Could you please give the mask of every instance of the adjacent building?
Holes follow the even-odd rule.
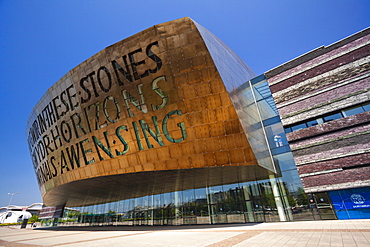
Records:
[[[300,176],[306,193],[312,193],[319,206],[319,210],[326,215],[325,218],[337,218],[341,219],[356,218],[370,218],[370,94],[370,28],[362,31],[326,47],[321,47],[299,57],[265,73],[289,141]]]
[[[24,218],[28,219],[29,218],[33,215],[38,215],[40,211],[41,211],[43,207],[43,203],[35,203],[28,206],[23,206],[9,205],[6,207],[1,207],[0,210],[0,224],[13,223],[21,223]]]

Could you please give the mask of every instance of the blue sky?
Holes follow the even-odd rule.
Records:
[[[133,1],[125,0],[32,0],[0,0],[0,118],[0,206],[7,206],[10,198],[8,192],[20,192],[13,197],[12,204],[27,205],[42,201],[27,146],[25,131],[27,119],[33,107],[46,91],[50,87],[72,68],[106,47],[156,24],[188,16],[212,32],[222,40],[252,68],[256,74],[260,74],[322,45],[328,45],[368,27],[370,23],[370,0],[313,0],[307,1],[261,0],[257,1],[241,0],[186,0],[163,0],[151,1],[137,0]]]

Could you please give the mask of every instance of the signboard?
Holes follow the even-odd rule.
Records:
[[[370,188],[359,188],[355,189],[352,189],[336,191],[330,191],[329,194],[336,212],[338,219],[361,219],[370,217]]]

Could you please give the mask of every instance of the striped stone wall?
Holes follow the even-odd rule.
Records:
[[[285,128],[312,121],[317,121],[317,125],[293,131],[289,130],[287,136],[306,192],[316,192],[370,186],[370,111],[366,105],[370,103],[370,28],[362,31],[326,47],[320,47],[291,61],[265,73]],[[362,107],[364,112],[349,116],[345,112],[353,107]],[[323,121],[324,117],[335,113],[339,113],[344,115],[332,121]]]

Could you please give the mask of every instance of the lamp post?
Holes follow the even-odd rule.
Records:
[[[18,192],[14,193],[8,193],[8,195],[11,195],[10,200],[8,204],[7,211],[9,210],[9,207],[11,203],[12,199],[14,195],[20,193]]]

